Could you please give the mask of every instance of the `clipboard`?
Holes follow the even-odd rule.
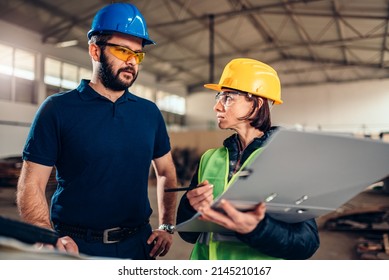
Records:
[[[270,216],[278,220],[289,223],[295,223],[318,217],[335,210],[372,184],[378,182],[389,175],[389,144],[378,140],[359,138],[352,136],[318,132],[306,132],[294,130],[282,129],[273,134],[262,151],[246,169],[241,171],[237,180],[221,195],[215,199],[212,207],[218,210],[218,205],[221,199],[228,200],[241,210],[251,209],[260,202],[266,202],[267,212]],[[201,214],[197,213],[190,219],[176,226],[177,231],[202,232],[225,232],[229,230],[213,223],[201,221],[197,219]]]
[[[55,246],[60,235],[57,232],[30,224],[20,221],[11,219],[6,217],[0,216],[0,237],[7,237],[15,239],[28,244],[40,243],[49,244]]]

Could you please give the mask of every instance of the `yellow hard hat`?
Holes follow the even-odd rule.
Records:
[[[212,90],[221,91],[222,88],[230,88],[249,93],[272,100],[277,104],[282,104],[281,95],[281,87],[279,78],[276,71],[273,68],[266,64],[256,60],[247,58],[238,58],[230,61],[224,68],[222,75],[218,84],[205,84],[204,87]]]

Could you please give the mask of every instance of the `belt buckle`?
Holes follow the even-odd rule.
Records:
[[[103,243],[106,244],[116,243],[120,241],[121,240],[115,240],[111,241],[107,238],[109,238],[109,233],[116,230],[120,230],[122,228],[118,227],[113,228],[107,229],[103,231]]]

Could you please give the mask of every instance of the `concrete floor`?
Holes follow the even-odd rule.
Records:
[[[360,209],[383,206],[389,208],[389,195],[369,189],[361,193],[344,205],[337,211],[317,219],[320,232],[321,245],[317,252],[311,259],[316,260],[349,260],[358,259],[355,249],[356,244],[363,234],[355,232],[337,231],[329,231],[323,228],[323,224],[328,218],[333,217],[342,212],[352,209]],[[16,209],[15,200],[15,187],[0,187],[0,215],[13,219],[19,220],[20,219]],[[175,233],[173,246],[168,254],[160,259],[173,260],[184,260],[188,259],[192,248],[192,245],[185,242]],[[155,227],[158,225],[156,201],[156,192],[155,187],[150,187],[149,194],[152,205],[155,210],[151,218],[151,224]]]

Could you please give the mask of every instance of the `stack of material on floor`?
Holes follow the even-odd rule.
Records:
[[[358,241],[356,249],[360,259],[369,260],[389,260],[389,234],[387,233],[380,235],[373,235],[367,236],[362,238]]]
[[[22,164],[22,160],[21,157],[8,157],[6,158],[0,159],[0,186],[8,187],[11,186],[16,186]]]
[[[18,179],[19,178],[22,165],[22,160],[21,156],[11,156],[13,157],[8,157],[0,159],[0,187],[16,187]],[[49,187],[57,185],[56,184],[55,172],[55,168],[54,167],[53,170],[49,179],[48,184]]]
[[[334,217],[329,219],[325,222],[324,227],[329,230],[348,231],[380,232],[389,232],[389,210],[385,207],[370,207],[347,211]]]
[[[389,260],[389,209],[385,207],[373,207],[369,208],[348,211],[336,217],[328,219],[323,226],[328,230],[360,232],[362,236],[357,242],[356,247],[356,252],[360,259],[371,260]]]

